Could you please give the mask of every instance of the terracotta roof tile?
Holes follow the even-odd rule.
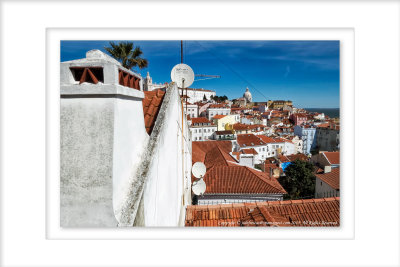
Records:
[[[273,138],[265,136],[266,135],[261,135],[257,137],[260,138],[263,142],[268,143],[275,143],[275,140]]]
[[[220,119],[225,117],[227,115],[216,115],[212,118],[215,119]]]
[[[218,146],[215,146],[214,148],[207,152],[205,157],[204,164],[205,164],[207,169],[208,169],[214,166],[235,166],[236,164],[236,160],[228,153],[223,150]]]
[[[224,204],[208,206],[204,205],[201,209],[194,208],[187,206],[185,226],[216,226],[220,227],[245,226],[276,226],[280,227],[285,226],[316,226],[320,227],[327,226],[340,226],[340,198],[334,196],[333,198],[298,200],[259,202],[253,203],[239,203],[226,205]]]
[[[232,150],[232,145],[231,141],[193,141],[192,144],[192,162],[194,163],[198,161],[203,162],[204,164],[205,161],[206,153],[210,151],[215,147],[217,146],[222,150],[229,154]]]
[[[332,168],[331,172],[327,173],[322,173],[316,174],[316,178],[317,176],[318,178],[326,183],[334,189],[340,189],[340,168]]]
[[[236,130],[245,130],[249,129],[249,125],[244,124],[240,123],[235,123],[237,124],[233,124],[233,129]]]
[[[258,154],[256,150],[253,148],[249,148],[251,149],[242,149],[241,151],[245,154],[252,154],[257,155]]]
[[[266,173],[243,166],[227,166],[223,164],[216,164],[212,168],[207,170],[204,180],[207,186],[205,194],[224,193],[232,194],[261,193],[270,193],[285,194],[286,192],[276,179],[271,177]]]
[[[323,153],[330,163],[331,164],[340,164],[340,152],[320,152]]]
[[[230,135],[234,134],[232,130],[225,130],[223,131],[216,131],[215,134],[218,135]]]
[[[237,143],[238,143],[240,147],[253,146],[265,145],[266,143],[255,135],[253,134],[241,134],[237,135]]]
[[[228,106],[225,104],[212,104],[208,107],[211,108],[223,108],[230,109],[229,106]]]
[[[192,122],[192,125],[202,123],[211,123],[211,121],[210,121],[205,117],[199,117],[197,118],[191,118]]]
[[[150,135],[154,126],[158,113],[161,107],[162,102],[166,93],[161,90],[155,90],[153,91],[145,91],[144,93],[145,97],[142,101],[143,107],[144,120],[147,133]]]

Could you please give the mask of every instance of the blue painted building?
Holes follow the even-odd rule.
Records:
[[[315,126],[305,125],[298,125],[294,127],[294,134],[298,136],[302,141],[303,139],[303,152],[305,155],[309,155],[311,150],[315,148],[316,146],[316,128]]]

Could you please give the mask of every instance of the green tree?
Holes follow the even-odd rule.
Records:
[[[114,58],[120,62],[121,62],[122,66],[128,69],[132,69],[134,67],[139,67],[140,69],[144,68],[148,66],[148,61],[140,56],[143,54],[143,53],[139,46],[134,47],[133,42],[120,42],[117,44],[113,42],[109,42],[111,47],[104,47],[107,52]]]
[[[203,101],[207,101],[207,98],[205,94],[203,96]]]
[[[216,96],[212,97],[213,100],[219,103],[224,101],[228,99],[229,98],[225,95],[223,96]]]
[[[285,199],[293,199],[310,198],[314,197],[315,191],[315,176],[313,172],[314,166],[310,162],[299,160],[297,159],[285,168],[285,175],[278,180],[288,193],[285,197]]]

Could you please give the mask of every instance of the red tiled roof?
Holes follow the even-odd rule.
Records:
[[[265,145],[265,142],[253,134],[240,134],[238,135],[237,136],[237,143],[238,143],[240,147],[251,146]]]
[[[240,159],[240,156],[241,152],[232,152],[233,156],[238,160]]]
[[[317,173],[316,176],[318,178],[326,183],[334,189],[340,189],[340,168],[332,168],[330,173]]]
[[[215,166],[236,166],[236,160],[228,153],[222,150],[219,146],[215,146],[215,147],[208,151],[205,156],[204,163],[206,166],[207,170]]]
[[[249,129],[249,125],[238,123],[234,124],[233,125],[233,129],[236,130],[245,130]]]
[[[219,165],[207,170],[204,180],[207,186],[205,194],[215,194],[219,193],[232,194],[253,194],[270,193],[285,194],[286,192],[276,179],[272,178],[265,173],[245,166],[223,166]]]
[[[233,133],[233,131],[231,130],[226,130],[222,131],[216,131],[215,134],[218,135],[232,135]]]
[[[245,154],[252,154],[257,155],[258,154],[256,150],[253,148],[249,148],[251,149],[242,149],[241,151]]]
[[[306,114],[302,113],[296,113],[292,115],[300,118],[301,117],[305,118],[308,116]]]
[[[250,129],[259,128],[266,128],[267,126],[260,124],[254,124],[252,125],[248,125]]]
[[[322,123],[316,126],[319,128],[329,128],[330,127],[330,123]]]
[[[207,108],[211,109],[209,108],[224,108],[229,109],[229,107],[225,104],[212,104]]]
[[[315,226],[321,227],[326,226],[340,226],[340,197],[334,197],[330,198],[278,201],[246,203],[211,205],[192,205],[187,207],[186,211],[185,226],[200,226],[227,227],[250,226],[306,226],[310,227]]]
[[[265,136],[266,135],[259,135],[258,138],[260,138],[263,142],[268,143],[275,143],[275,140],[273,138]]]
[[[210,121],[205,117],[200,117],[196,118],[192,118],[191,121],[192,119],[192,124],[205,123],[211,123],[211,121]]]
[[[227,115],[216,115],[212,118],[215,119],[220,119],[225,117]]]
[[[275,143],[279,143],[290,142],[289,140],[286,140],[279,137],[275,137],[277,138],[274,138]]]
[[[200,162],[204,162],[205,161],[206,153],[213,149],[214,147],[218,146],[222,150],[229,154],[230,153],[232,149],[232,145],[231,141],[193,141],[192,144],[192,162],[194,163],[200,161]]]
[[[147,133],[150,135],[154,126],[156,119],[162,103],[165,94],[166,93],[161,90],[156,90],[152,91],[145,91],[144,94],[145,97],[142,101],[143,107],[144,121]]]
[[[331,164],[340,164],[340,152],[322,152],[328,160],[330,163]]]
[[[286,162],[290,162],[290,159],[286,156],[285,155],[281,155],[280,157],[279,155],[279,159],[282,163]]]

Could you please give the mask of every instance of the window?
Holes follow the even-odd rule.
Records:
[[[86,82],[96,84],[100,81],[100,82],[104,83],[103,67],[71,67],[70,69],[75,81],[79,81],[81,83]]]

